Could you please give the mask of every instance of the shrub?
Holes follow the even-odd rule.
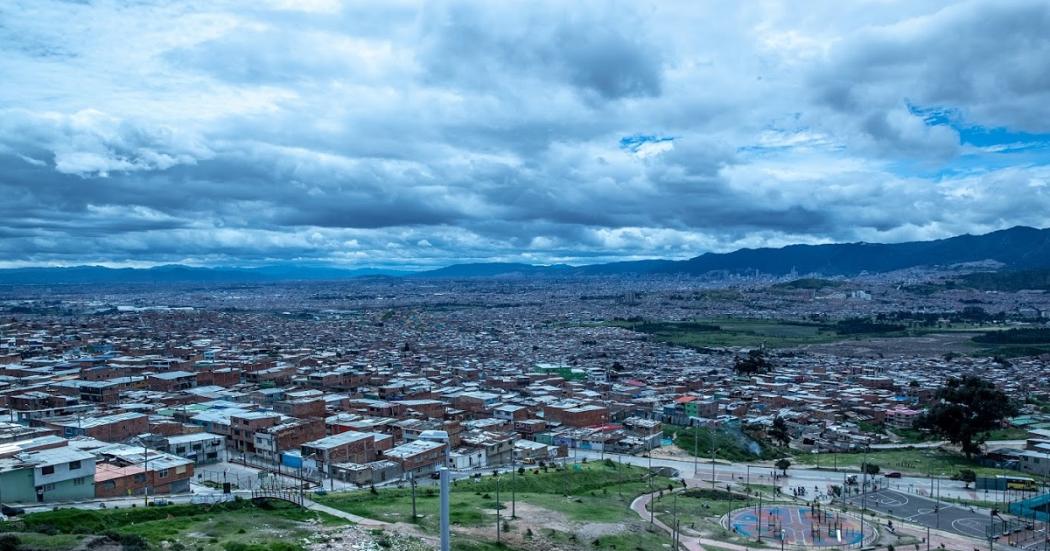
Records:
[[[16,551],[21,543],[19,538],[15,535],[11,534],[0,535],[0,551]]]

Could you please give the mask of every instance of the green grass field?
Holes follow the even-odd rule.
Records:
[[[130,541],[141,541],[151,547],[177,543],[185,548],[207,551],[293,551],[304,548],[308,539],[315,534],[317,525],[339,525],[347,523],[334,517],[305,510],[283,502],[272,502],[255,505],[249,501],[237,501],[211,506],[192,505],[98,510],[66,509],[30,514],[19,520],[0,524],[0,531],[21,533],[24,548],[59,551],[74,548],[86,535],[110,535]],[[238,548],[241,544],[251,546],[247,549]]]
[[[504,514],[510,514],[512,483],[516,487],[515,496],[518,501],[565,514],[571,520],[586,522],[614,522],[622,518],[633,498],[649,490],[649,482],[644,468],[607,462],[592,462],[564,470],[526,470],[524,475],[501,474],[499,503]],[[411,522],[412,501],[410,489],[382,489],[375,493],[360,491],[335,493],[314,498],[326,505],[358,515],[390,522]],[[491,522],[496,505],[496,479],[490,475],[479,479],[456,480],[450,496],[450,521],[454,526],[477,526]],[[439,497],[435,487],[416,488],[417,523],[426,531],[437,531]],[[657,476],[652,481],[654,488],[666,488],[671,482],[669,478]]]
[[[698,349],[718,347],[737,347],[752,348],[763,346],[770,348],[780,348],[827,343],[876,337],[891,337],[908,335],[905,331],[874,333],[845,333],[844,327],[813,322],[722,317],[683,322],[637,321],[615,320],[605,324],[645,333],[661,342]]]
[[[64,551],[76,548],[89,536],[76,534],[57,534],[51,535],[32,532],[13,533],[19,540],[18,551]]]
[[[650,528],[646,525],[623,533],[600,536],[590,541],[582,541],[575,535],[562,531],[551,529],[541,529],[533,539],[538,539],[542,537],[545,541],[558,546],[557,549],[600,549],[610,551],[630,551],[666,549],[670,547],[670,539],[665,533],[654,527]],[[513,549],[513,547],[504,547],[503,549]]]
[[[1002,474],[1018,474],[1014,471],[983,466],[959,453],[935,448],[933,449],[911,449],[875,450],[868,452],[809,454],[801,454],[795,457],[794,461],[800,464],[815,465],[826,468],[831,468],[836,465],[840,468],[850,467],[858,469],[865,460],[880,467],[880,473],[897,472],[921,475],[929,474],[947,476],[954,475],[962,469],[972,469],[980,476]]]
[[[647,469],[607,461],[590,462],[565,469],[529,469],[512,477],[508,471],[499,476],[501,517],[510,518],[512,503],[512,484],[517,502],[562,514],[567,520],[579,523],[623,523],[637,520],[637,515],[629,509],[630,502],[638,495],[649,491],[650,485]],[[325,505],[365,517],[390,522],[413,522],[411,489],[381,489],[373,493],[369,491],[339,492],[314,498]],[[473,528],[495,523],[497,477],[486,476],[479,479],[468,479],[455,481],[450,498],[450,520],[454,527]],[[436,533],[438,529],[439,497],[435,487],[419,487],[416,492],[416,524],[425,532]],[[599,537],[597,546],[588,541],[588,547],[599,549],[635,549],[640,545],[647,549],[647,545],[665,536],[632,531]],[[546,537],[552,541],[567,540],[571,535],[561,532],[546,534],[538,526],[532,529],[535,537]],[[652,487],[666,489],[672,482],[668,477],[652,477]],[[496,545],[490,541],[475,541],[468,538],[463,545]],[[512,522],[515,526],[528,520],[520,517]]]
[[[714,318],[688,322],[651,322],[643,323],[624,321],[608,322],[612,325],[642,332],[651,335],[654,339],[671,344],[694,348],[729,347],[757,347],[763,345],[772,348],[779,348],[821,343],[832,342],[846,338],[838,335],[819,324],[801,323],[770,320],[727,318]],[[697,330],[698,326],[717,326],[718,330]]]

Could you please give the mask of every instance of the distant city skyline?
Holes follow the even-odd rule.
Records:
[[[347,267],[436,267],[462,262],[593,263],[648,258],[680,259],[741,248],[856,241],[899,242],[983,233],[1018,225],[1050,227],[1050,3],[1033,1],[792,3],[404,2],[269,1],[265,2],[40,2],[0,5],[0,268],[57,265],[151,266],[155,265],[252,266],[294,263]]]

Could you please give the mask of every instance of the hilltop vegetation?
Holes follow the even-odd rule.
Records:
[[[213,505],[179,505],[98,510],[66,509],[30,514],[21,519],[0,523],[0,532],[15,533],[24,546],[59,551],[73,548],[92,536],[105,536],[128,551],[165,547],[209,551],[301,551],[317,535],[319,526],[344,526],[346,521],[281,502],[265,502],[257,505],[245,499]]]
[[[1041,290],[1050,290],[1050,269],[1036,269],[1032,270],[997,272],[984,272],[969,274],[958,278],[956,285],[982,290],[999,291]]]
[[[972,342],[981,347],[981,353],[987,356],[995,356],[1005,358],[1010,358],[1022,356],[1030,356],[1050,353],[1050,328],[1017,328],[1001,331],[990,331],[971,338]]]

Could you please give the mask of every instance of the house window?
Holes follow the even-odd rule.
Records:
[[[77,470],[81,468],[81,461],[74,461],[69,463],[69,470],[74,471],[72,470]]]
[[[169,473],[168,469],[165,469],[158,471],[157,474],[160,478],[164,478],[168,476]]]
[[[41,467],[41,473],[44,475],[49,475],[54,473],[55,471],[54,466],[50,465],[46,466]]]
[[[82,478],[78,478],[74,479],[73,483],[78,486],[83,485],[84,485],[86,479],[87,478],[83,477]]]

